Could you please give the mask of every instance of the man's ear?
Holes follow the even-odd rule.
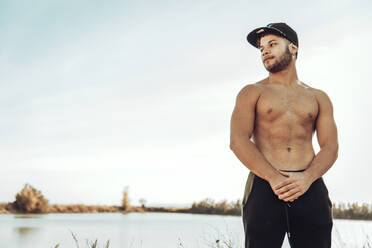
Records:
[[[298,50],[297,46],[292,43],[290,43],[289,46],[289,50],[292,55],[295,55],[296,54]]]

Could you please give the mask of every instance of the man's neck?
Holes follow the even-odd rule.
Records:
[[[295,65],[292,64],[285,69],[281,71],[274,73],[269,73],[268,81],[271,83],[275,83],[280,84],[286,86],[292,86],[298,84],[299,80],[298,79],[297,73]]]

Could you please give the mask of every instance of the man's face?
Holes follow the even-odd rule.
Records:
[[[272,73],[275,73],[286,69],[292,60],[292,56],[290,52],[288,47],[289,41],[279,36],[272,34],[268,34],[260,38],[259,43],[259,48],[261,52],[261,57],[264,65],[267,70]]]

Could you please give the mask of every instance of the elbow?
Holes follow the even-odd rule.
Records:
[[[333,162],[335,162],[337,160],[338,156],[338,149],[339,151],[338,143],[336,143],[332,145],[327,146],[329,147],[328,148],[330,152],[333,156]]]
[[[338,142],[333,143],[335,144],[330,145],[330,147],[332,150],[336,158],[338,157],[338,153],[339,147]]]
[[[232,135],[230,139],[230,149],[235,152],[238,149],[242,148],[243,145],[245,147],[247,144],[248,146],[247,141],[249,144],[250,139],[250,134],[249,136],[241,135]]]
[[[235,142],[232,140],[230,140],[230,146],[229,144],[230,150],[234,151],[236,147]]]
[[[230,150],[231,150],[235,152],[238,146],[238,142],[237,138],[232,137],[231,139],[230,137],[230,146],[229,144]]]
[[[321,146],[321,150],[325,150],[323,151],[328,154],[328,157],[332,160],[333,160],[332,164],[336,161],[338,157],[338,153],[339,147],[337,142],[333,143],[329,143],[325,145]]]
[[[338,151],[339,149],[338,142],[335,147],[334,154],[335,158],[335,162],[337,160],[338,156]]]

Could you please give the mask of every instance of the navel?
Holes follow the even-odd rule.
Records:
[[[270,114],[272,112],[272,108],[268,109],[267,113]]]
[[[290,152],[291,150],[291,148],[289,147],[287,147],[287,151]]]

